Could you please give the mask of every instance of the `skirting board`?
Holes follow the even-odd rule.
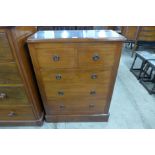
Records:
[[[37,120],[23,120],[25,121],[19,120],[21,121],[15,120],[14,121],[6,120],[4,121],[0,120],[0,127],[5,126],[42,126],[43,124],[44,115],[42,112],[42,116]]]
[[[107,122],[109,117],[109,114],[100,114],[98,115],[45,115],[45,118],[47,122]]]

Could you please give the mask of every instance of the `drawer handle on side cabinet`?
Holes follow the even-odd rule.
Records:
[[[7,116],[12,117],[16,115],[15,112],[12,111],[7,114],[9,115]]]
[[[94,61],[98,61],[100,58],[101,57],[97,54],[94,54],[92,58]]]
[[[64,96],[64,92],[63,91],[59,91],[58,94],[60,96]]]
[[[97,79],[97,75],[96,74],[92,74],[91,77],[91,79]]]
[[[0,99],[6,99],[7,95],[4,93],[0,93]]]
[[[53,57],[53,61],[59,61],[60,59],[61,58],[57,55],[54,55]]]
[[[94,104],[90,104],[89,107],[90,108],[94,108],[96,106]]]
[[[90,95],[96,95],[96,91],[92,90],[94,91],[90,91]]]
[[[62,103],[60,106],[61,111],[62,110],[66,109],[65,108],[65,107]]]
[[[62,78],[61,74],[57,74],[56,77],[57,80],[60,80]]]

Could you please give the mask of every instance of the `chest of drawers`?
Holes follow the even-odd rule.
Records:
[[[44,105],[45,109],[46,115],[45,114],[46,121],[52,122],[75,121],[108,121],[109,113],[109,108],[118,67],[121,53],[122,43],[125,39],[124,37],[111,30],[103,31],[86,30],[84,31],[40,31],[28,38],[27,43],[28,41],[29,50],[39,87]]]
[[[35,79],[30,60],[30,56],[28,54],[25,40],[26,41],[27,37],[36,32],[36,27],[0,27],[0,125],[41,125],[43,120],[43,112],[41,104],[41,101],[38,89],[36,84]]]

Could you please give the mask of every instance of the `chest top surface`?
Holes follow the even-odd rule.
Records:
[[[64,30],[60,31],[39,31],[37,32],[33,35],[29,37],[27,41],[28,43],[39,42],[80,42],[85,41],[83,42],[100,41],[125,41],[126,39],[125,37],[112,30]]]

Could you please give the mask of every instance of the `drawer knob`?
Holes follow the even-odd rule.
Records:
[[[53,57],[53,61],[59,61],[60,59],[61,58],[57,55],[54,55]]]
[[[12,111],[7,114],[9,115],[7,116],[12,117],[16,115],[15,112]]]
[[[97,54],[94,54],[92,58],[94,61],[98,61],[100,58],[101,57]]]
[[[58,94],[60,96],[64,96],[64,92],[63,91],[59,91]]]
[[[0,99],[5,99],[7,96],[5,93],[0,93]]]
[[[92,74],[91,77],[91,79],[97,79],[97,75],[96,74]]]
[[[57,80],[60,80],[62,78],[61,74],[57,74],[56,77]]]
[[[94,108],[96,106],[94,104],[90,104],[89,107],[90,108]]]
[[[65,108],[65,107],[62,103],[60,106],[61,111],[62,110],[66,109]]]
[[[90,95],[96,95],[96,91],[92,90],[94,91],[90,91]]]

